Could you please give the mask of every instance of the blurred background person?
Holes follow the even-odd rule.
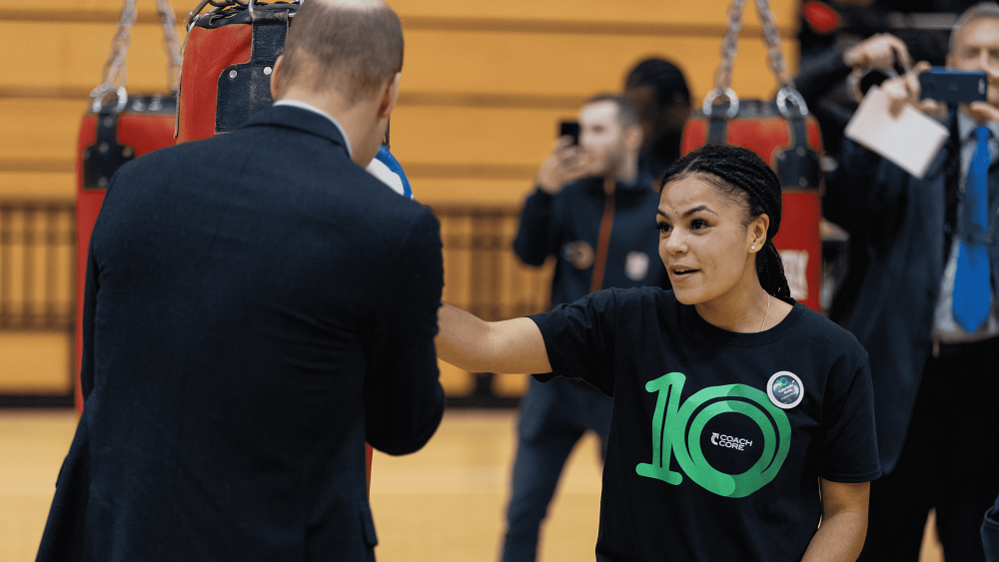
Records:
[[[673,63],[660,58],[648,58],[638,63],[626,77],[624,94],[633,101],[637,109],[643,133],[643,141],[639,158],[639,168],[654,180],[658,179],[665,169],[679,158],[682,132],[691,110],[690,94],[687,82],[681,70]]]
[[[572,302],[602,288],[668,284],[665,269],[658,257],[658,238],[652,224],[659,195],[652,189],[652,179],[640,172],[638,161],[643,134],[637,111],[629,98],[617,95],[598,95],[588,100],[578,113],[579,130],[578,145],[570,135],[557,138],[552,152],[539,169],[534,192],[526,199],[513,249],[526,264],[540,266],[552,255],[556,259],[551,305]],[[583,381],[561,377],[543,383],[532,377],[519,409],[517,443],[507,513],[507,526],[502,549],[503,562],[535,561],[541,526],[568,456],[579,439],[591,429],[601,441],[601,455],[605,454],[611,414],[611,398]]]
[[[840,198],[839,209],[853,208],[837,220],[864,243],[865,270],[851,272],[858,289],[835,318],[856,335],[870,355],[880,456],[885,476],[872,484],[869,528],[861,561],[917,561],[928,511],[935,507],[938,533],[947,561],[978,562],[984,559],[981,535],[982,517],[999,493],[999,451],[986,438],[999,432],[994,403],[999,390],[995,359],[999,356],[999,318],[995,290],[999,283],[999,246],[994,240],[999,202],[999,169],[996,165],[999,112],[999,4],[988,2],[971,7],[955,24],[946,61],[952,69],[984,72],[988,78],[987,101],[948,107],[920,98],[918,72],[929,68],[929,62],[918,62],[913,72],[882,84],[896,114],[905,103],[940,116],[951,135],[921,180],[847,138],[828,198]]]

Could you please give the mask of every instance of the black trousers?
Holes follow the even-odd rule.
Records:
[[[984,554],[980,532],[985,512],[994,504],[999,490],[999,337],[993,339],[970,344],[942,345],[937,356],[927,359],[911,422],[898,464],[892,473],[872,483],[868,532],[864,550],[859,560],[863,562],[917,562],[926,519],[930,508],[936,508],[937,528],[947,562],[983,562]]]

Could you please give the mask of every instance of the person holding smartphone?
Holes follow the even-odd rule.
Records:
[[[551,299],[552,306],[573,301],[602,288],[668,284],[664,267],[657,257],[657,234],[648,228],[648,219],[654,212],[659,197],[652,188],[652,178],[641,173],[637,164],[642,143],[642,129],[635,106],[628,98],[616,95],[599,95],[587,100],[578,113],[578,137],[574,137],[572,124],[563,126],[550,154],[538,171],[535,190],[526,200],[513,250],[526,264],[540,266],[552,255],[556,260]],[[503,562],[535,561],[540,526],[554,493],[565,462],[578,440],[589,430],[598,434],[604,452],[610,423],[611,399],[581,380],[557,379],[544,384],[532,378],[519,408],[518,437],[502,553]]]
[[[996,290],[999,285],[999,244],[994,233],[999,223],[999,168],[997,164],[999,129],[999,3],[985,2],[967,9],[952,31],[946,65],[951,70],[984,72],[985,101],[976,85],[964,89],[949,73],[931,72],[928,62],[917,63],[912,72],[881,84],[891,101],[890,110],[896,114],[907,104],[943,122],[951,135],[921,180],[847,139],[827,197],[840,200],[828,209],[852,209],[830,219],[844,227],[865,251],[866,268],[852,271],[847,282],[857,289],[835,319],[857,336],[870,355],[881,465],[885,476],[872,484],[869,529],[861,561],[917,561],[928,511],[935,507],[938,532],[946,560],[981,562],[984,558],[980,529],[984,514],[999,493],[999,448],[982,440],[999,433],[995,404],[999,391],[999,313]],[[949,103],[927,98],[920,85],[920,74],[924,84],[935,84],[937,91],[953,91]]]

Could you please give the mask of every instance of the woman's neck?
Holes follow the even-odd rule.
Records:
[[[740,333],[754,333],[763,331],[777,325],[790,313],[792,306],[784,301],[768,294],[757,282],[756,286],[702,303],[694,304],[695,309],[701,318],[714,326],[728,331]]]

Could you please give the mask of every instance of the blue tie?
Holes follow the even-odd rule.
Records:
[[[988,223],[988,168],[991,160],[988,146],[989,130],[983,125],[975,129],[976,145],[966,177],[962,216],[962,224],[953,297],[953,311],[955,319],[967,333],[973,332],[988,318],[991,300],[989,258],[986,242]]]

